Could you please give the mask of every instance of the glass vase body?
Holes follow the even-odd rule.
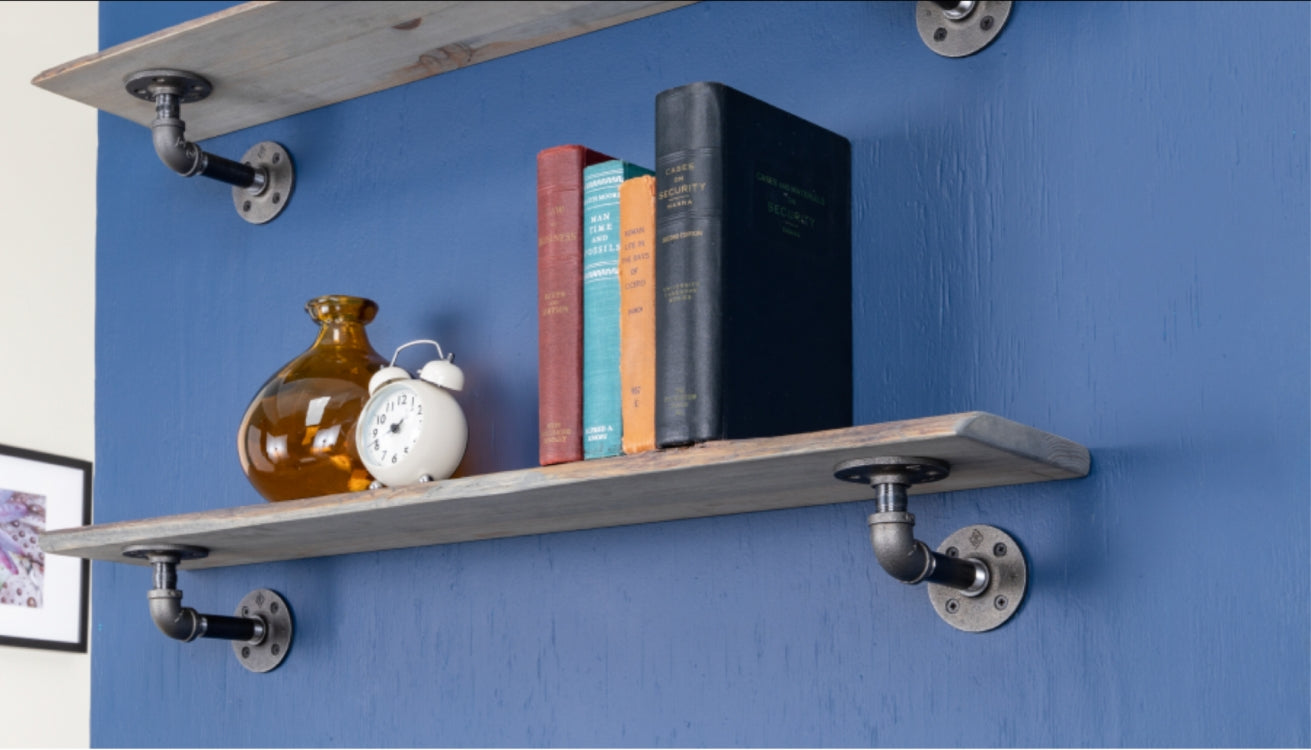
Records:
[[[333,295],[310,299],[305,308],[321,328],[313,346],[289,362],[263,385],[249,406],[241,422],[237,438],[241,466],[252,485],[269,502],[365,490],[372,480],[359,458],[355,442],[355,424],[368,395],[369,378],[388,362],[370,346],[364,326],[375,317],[378,307],[371,299]]]

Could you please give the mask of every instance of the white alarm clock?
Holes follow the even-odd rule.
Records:
[[[374,373],[369,384],[369,395],[356,426],[356,443],[361,461],[372,476],[382,485],[397,486],[443,479],[452,475],[463,457],[467,443],[467,421],[451,392],[463,389],[464,374],[452,361],[452,355],[444,355],[437,341],[421,340],[407,343],[397,349],[389,365]],[[395,366],[396,357],[403,349],[418,344],[431,344],[437,348],[439,359],[424,364],[415,380],[406,369]]]

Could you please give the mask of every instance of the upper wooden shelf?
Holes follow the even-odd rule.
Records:
[[[188,139],[197,141],[264,123],[690,4],[690,0],[667,2],[343,2],[266,0],[246,3],[68,62],[37,75],[32,84],[148,127],[155,114],[153,104],[131,97],[124,89],[124,79],[141,70],[164,68],[183,69],[206,77],[215,88],[209,98],[183,107]]]
[[[120,553],[129,544],[187,544],[209,548],[208,558],[182,563],[183,568],[216,567],[769,510],[871,499],[871,488],[835,479],[833,467],[845,460],[894,455],[928,457],[950,462],[950,476],[938,482],[910,487],[914,495],[1080,477],[1089,473],[1090,453],[1077,443],[987,413],[972,412],[773,438],[713,442],[692,447],[453,479],[417,486],[337,495],[53,531],[40,537],[46,553],[145,565]]]

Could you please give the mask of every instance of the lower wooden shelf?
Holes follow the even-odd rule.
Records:
[[[940,482],[910,487],[913,495],[1083,477],[1090,471],[1088,449],[1072,441],[984,412],[963,413],[772,438],[714,442],[686,448],[446,480],[435,483],[49,531],[39,540],[46,553],[133,564],[147,564],[120,554],[128,545],[183,544],[209,548],[208,558],[185,562],[179,567],[199,569],[507,537],[801,507],[871,499],[872,489],[833,478],[834,465],[849,459],[896,455],[928,457],[950,462],[951,474]]]

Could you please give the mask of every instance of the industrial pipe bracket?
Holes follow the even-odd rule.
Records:
[[[1002,530],[986,525],[974,525],[957,530],[934,551],[913,537],[914,516],[907,511],[907,489],[912,485],[938,481],[950,475],[950,465],[934,458],[890,456],[845,461],[834,467],[835,478],[870,485],[876,492],[877,511],[868,517],[872,547],[881,566],[893,577],[907,584],[927,583],[931,603],[941,618],[954,627],[965,632],[982,632],[1001,626],[1014,615],[1023,599],[1027,585],[1027,565],[1019,544]]]
[[[1000,33],[1009,18],[1012,4],[1011,0],[919,0],[916,9],[916,25],[923,42],[932,50],[942,56],[956,58],[972,55],[990,44]]]
[[[168,544],[130,545],[122,550],[123,556],[148,560],[154,566],[154,586],[148,593],[151,615],[157,627],[167,636],[187,643],[200,637],[232,640],[233,650],[242,666],[252,672],[268,672],[280,665],[290,650],[293,633],[293,624],[290,608],[281,596],[269,589],[256,589],[245,596],[238,605],[234,617],[202,614],[191,608],[180,606],[183,592],[177,588],[176,567],[181,561],[207,557],[208,550],[201,547]]]
[[[246,152],[241,162],[236,162],[208,153],[184,138],[185,123],[181,118],[181,104],[201,101],[213,93],[212,83],[196,73],[173,69],[148,69],[131,74],[123,81],[129,95],[155,103],[156,117],[151,124],[153,142],[158,156],[169,168],[186,177],[201,175],[232,185],[232,198],[238,214],[253,225],[267,223],[280,214],[289,202],[294,186],[294,167],[289,154],[281,145],[270,141],[258,143]]]

